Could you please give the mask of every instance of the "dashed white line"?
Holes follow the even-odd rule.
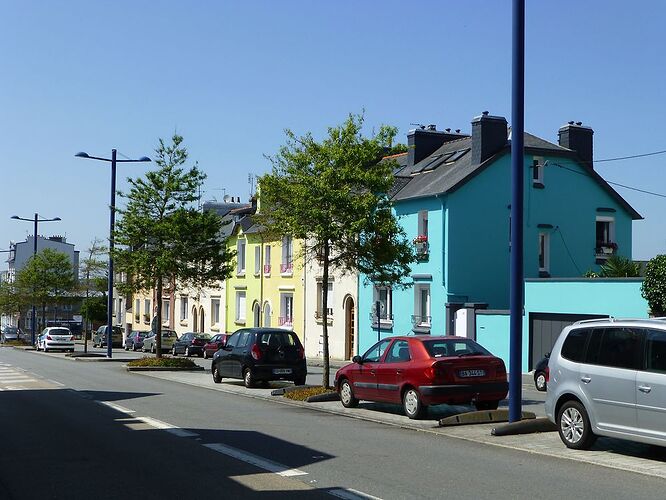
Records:
[[[291,468],[273,461],[259,457],[248,452],[219,443],[213,443],[202,445],[212,450],[253,465],[265,470],[284,477],[290,477],[306,475],[309,473],[298,469]]]

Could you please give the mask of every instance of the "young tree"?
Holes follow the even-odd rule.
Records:
[[[654,316],[662,316],[666,315],[666,255],[658,255],[647,263],[645,271],[645,277],[641,289],[642,295],[647,301],[651,311]]]
[[[74,271],[69,258],[65,253],[46,248],[30,258],[26,264],[17,274],[15,283],[20,295],[33,297],[33,302],[42,306],[42,325],[46,325],[45,311],[47,305],[56,306],[71,293],[75,290],[76,282]]]
[[[269,158],[273,165],[272,172],[260,178],[261,211],[256,215],[269,232],[282,236],[289,235],[306,241],[301,256],[305,264],[315,258],[322,264],[322,283],[327,284],[330,271],[339,270],[343,272],[357,271],[363,273],[368,281],[388,285],[403,285],[410,271],[409,265],[414,261],[413,249],[393,212],[387,195],[392,187],[394,162],[381,160],[391,148],[397,129],[383,125],[376,134],[365,138],[362,133],[363,115],[350,115],[343,124],[328,129],[328,136],[321,141],[316,141],[310,133],[300,138],[287,129],[287,142],[275,156]],[[327,316],[328,300],[328,286],[322,286],[323,364],[323,386],[329,387],[329,350]]]
[[[192,204],[198,200],[198,192],[206,176],[196,165],[188,169],[183,168],[188,156],[182,136],[174,134],[169,146],[160,138],[155,159],[158,169],[147,173],[144,178],[128,179],[130,186],[129,194],[119,193],[128,200],[126,207],[118,210],[121,217],[116,227],[115,240],[118,246],[114,251],[114,259],[119,271],[127,273],[128,279],[123,288],[128,291],[156,290],[157,319],[162,317],[162,295],[164,285],[174,282],[187,286],[205,287],[223,280],[231,273],[233,255],[229,252],[221,235],[221,220],[214,212],[198,211]],[[156,324],[156,347],[157,357],[161,357],[161,319]]]
[[[108,250],[103,244],[101,239],[95,238],[88,249],[86,257],[81,261],[79,282],[81,293],[85,292],[85,298],[82,303],[81,314],[86,321],[84,329],[84,352],[87,352],[87,340],[91,322],[96,321],[103,321],[106,317],[107,304],[102,309],[100,301],[101,295],[106,289],[108,274],[108,262],[102,258],[107,255]]]

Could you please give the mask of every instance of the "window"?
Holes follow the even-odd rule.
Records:
[[[245,257],[246,239],[239,239],[237,242],[237,274],[241,275],[245,273]]]
[[[181,295],[180,304],[180,319],[181,321],[185,321],[188,319],[189,313],[188,301],[188,297],[182,297]]]
[[[323,282],[319,281],[321,282],[317,282],[317,294],[318,300],[317,304],[316,317],[321,319],[323,316]],[[333,306],[334,302],[333,287],[333,283],[329,281],[328,285],[327,310],[327,318],[332,318],[334,309]]]
[[[220,319],[220,299],[211,299],[211,321],[213,325],[219,325]]]
[[[585,346],[591,330],[585,329],[578,329],[570,331],[561,349],[561,355],[566,359],[577,362],[581,362],[583,360],[585,352]]]
[[[532,172],[532,182],[535,187],[543,187],[544,177],[544,169],[545,163],[543,157],[536,157],[536,155],[533,159]]]
[[[280,296],[280,309],[279,326],[286,326],[288,327],[293,326],[293,293],[282,293]]]
[[[267,244],[264,249],[264,274],[270,274],[271,270],[271,247]]]
[[[549,272],[549,233],[540,232],[538,236],[538,254],[539,272]]]
[[[378,362],[381,358],[391,341],[391,339],[385,339],[377,343],[366,352],[363,356],[363,362]]]
[[[596,216],[596,243],[595,250],[597,254],[613,254],[617,246],[615,240],[615,222],[613,217],[603,216]]]
[[[166,299],[162,301],[162,323],[164,324],[168,324],[170,320],[170,299]]]
[[[431,323],[430,306],[430,285],[419,284],[414,286],[414,311],[413,324],[416,326],[425,326],[429,327]]]
[[[281,273],[285,274],[289,274],[293,272],[293,242],[291,236],[285,236],[282,241],[282,254]]]
[[[258,244],[254,249],[254,274],[258,276],[261,272],[261,248]]]
[[[382,321],[393,320],[392,309],[392,290],[388,287],[375,287],[373,293],[373,309],[375,308],[375,304],[379,301],[380,307],[379,316]],[[373,317],[373,322],[376,322],[377,314],[375,311]]]
[[[236,313],[235,320],[239,322],[244,322],[246,318],[246,291],[236,291]]]
[[[647,334],[646,351],[646,370],[648,371],[666,373],[666,332],[659,330],[648,330]]]
[[[410,361],[411,358],[409,350],[408,343],[406,340],[398,340],[393,343],[385,360],[385,362],[389,363],[396,362],[405,362]]]
[[[418,213],[418,233],[417,237],[418,237],[424,241],[428,241],[428,211],[424,210]]]

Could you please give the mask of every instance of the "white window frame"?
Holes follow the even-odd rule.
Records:
[[[431,317],[431,301],[430,284],[414,284],[414,315],[415,317],[414,326],[421,327],[430,327],[432,322]],[[424,313],[423,304],[423,292],[426,292],[425,302],[425,315],[421,313]]]
[[[254,275],[258,277],[261,273],[261,247],[260,245],[256,245],[254,249],[254,260],[255,258],[254,266]]]
[[[544,272],[548,273],[550,269],[550,234],[546,232],[538,232],[538,258],[539,272]],[[543,266],[541,263],[541,257],[543,251]]]
[[[543,157],[535,156],[533,158],[532,171],[531,173],[532,177],[532,181],[533,185],[536,184],[544,185],[544,172],[545,162]]]
[[[236,309],[235,314],[235,321],[241,323],[245,323],[246,319],[246,290],[237,290],[235,300]]]

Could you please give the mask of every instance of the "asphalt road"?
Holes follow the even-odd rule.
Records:
[[[25,378],[37,380],[28,389],[0,391],[0,444],[0,499],[57,498],[128,498],[281,497],[297,498],[335,496],[352,499],[355,491],[381,498],[563,498],[664,498],[664,480],[566,460],[556,459],[348,418],[156,379],[124,371],[118,362],[77,362],[2,347],[0,351],[0,369],[20,371]]]

